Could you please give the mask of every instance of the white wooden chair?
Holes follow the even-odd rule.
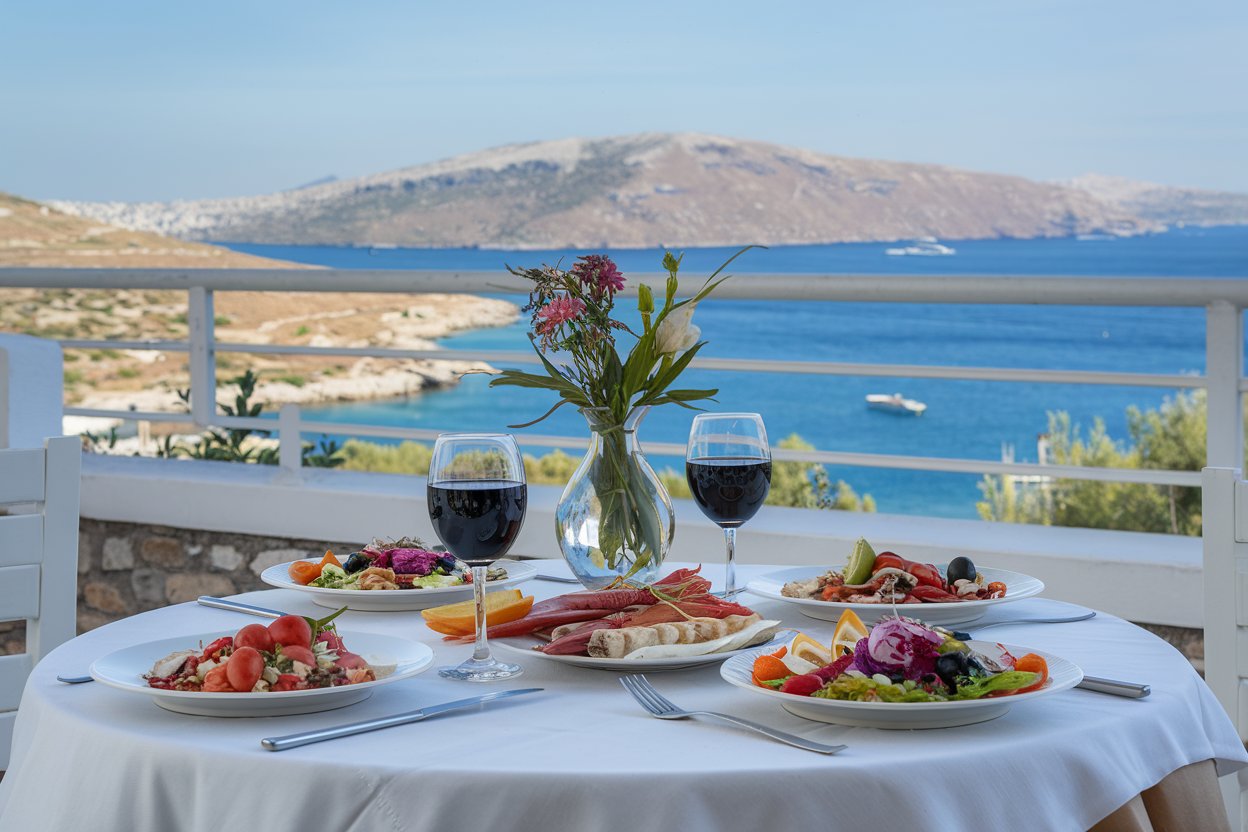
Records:
[[[1204,641],[1206,681],[1235,724],[1241,738],[1248,740],[1248,483],[1241,479],[1241,470],[1228,468],[1204,468],[1202,483],[1203,562],[1204,582]],[[1248,831],[1248,777],[1223,778],[1223,788],[1233,828]]]
[[[9,511],[0,515],[0,621],[26,620],[26,654],[0,656],[0,771],[7,768],[15,714],[30,670],[44,655],[76,634],[76,613],[81,442],[78,437],[49,438],[42,448],[0,450],[0,507]]]

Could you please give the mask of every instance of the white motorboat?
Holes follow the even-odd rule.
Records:
[[[956,249],[937,242],[932,238],[924,238],[904,247],[895,247],[886,249],[886,255],[895,256],[946,256],[956,254]]]
[[[926,404],[916,400],[903,397],[901,393],[892,394],[870,394],[866,396],[867,406],[872,409],[881,410],[895,413],[915,415],[921,415],[927,408]]]

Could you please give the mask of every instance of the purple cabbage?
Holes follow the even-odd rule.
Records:
[[[414,548],[394,549],[386,553],[389,557],[393,571],[398,574],[408,574],[420,576],[426,576],[432,573],[439,564],[439,560],[442,556],[438,553]]]
[[[917,622],[900,617],[883,619],[872,628],[868,637],[861,639],[856,645],[854,651],[854,669],[868,675],[879,673],[890,677],[901,676],[906,679],[917,680],[926,674],[934,672],[938,648],[943,642],[943,638],[937,633]]]

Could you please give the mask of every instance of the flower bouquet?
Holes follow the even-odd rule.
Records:
[[[698,410],[692,403],[713,398],[718,389],[673,388],[674,384],[701,348],[700,329],[691,322],[697,305],[722,283],[721,272],[748,247],[741,249],[711,274],[693,296],[678,301],[680,257],[666,251],[661,264],[668,274],[662,306],[656,311],[654,292],[645,284],[637,286],[640,332],[613,315],[617,295],[624,287],[624,278],[612,260],[603,255],[582,255],[568,271],[555,266],[507,270],[533,283],[526,311],[531,313],[531,339],[545,373],[503,370],[490,383],[552,390],[560,400],[538,419],[512,427],[523,428],[540,422],[565,405],[572,404],[586,417],[591,433],[590,449],[565,489],[555,514],[560,546],[574,573],[587,586],[598,589],[620,578],[653,579],[666,554],[675,528],[670,498],[640,451],[635,429],[650,407],[671,404]],[[632,341],[625,356],[618,341]]]

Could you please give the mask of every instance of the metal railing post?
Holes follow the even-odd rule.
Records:
[[[188,289],[189,368],[191,387],[191,414],[196,426],[206,428],[213,423],[216,412],[215,346],[213,290],[199,286]]]
[[[279,461],[281,469],[295,473],[300,473],[302,466],[302,445],[300,424],[301,418],[300,409],[297,404],[290,403],[280,406],[278,421]]]
[[[1240,468],[1244,466],[1244,428],[1240,389],[1240,380],[1244,374],[1244,332],[1242,311],[1235,305],[1226,301],[1216,301],[1207,306],[1206,341],[1207,416],[1207,467]]]

